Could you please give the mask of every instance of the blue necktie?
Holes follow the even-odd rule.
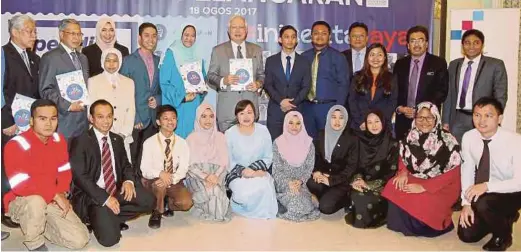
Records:
[[[459,104],[460,109],[464,109],[466,104],[466,97],[470,81],[472,69],[471,65],[473,64],[473,61],[469,61],[468,64],[468,66],[464,74],[464,77],[462,85],[462,89],[460,97]]]
[[[287,60],[285,73],[287,81],[291,80],[290,79],[291,69],[291,56],[287,56],[286,58]]]

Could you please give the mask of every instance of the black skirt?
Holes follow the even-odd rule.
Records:
[[[398,232],[402,233],[406,236],[436,237],[452,231],[454,227],[453,223],[444,230],[436,230],[417,219],[412,216],[398,206],[393,203],[389,201],[388,204],[387,225],[388,229]]]

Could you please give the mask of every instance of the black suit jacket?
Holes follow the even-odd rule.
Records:
[[[88,207],[92,204],[102,206],[110,195],[104,189],[99,187],[96,183],[100,177],[101,173],[101,153],[98,140],[92,128],[72,140],[70,150],[70,161],[72,169],[73,178],[72,195],[72,201],[73,209],[85,223],[88,217]],[[113,148],[115,163],[117,193],[119,192],[124,181],[131,180],[137,187],[136,177],[127,156],[124,146],[123,138],[116,134],[110,132],[109,137]]]
[[[422,66],[418,84],[416,99],[416,105],[422,102],[427,101],[434,103],[437,106],[441,114],[441,105],[446,99],[448,91],[448,77],[447,64],[445,60],[437,56],[427,53]],[[397,106],[407,106],[409,79],[410,66],[412,57],[410,55],[398,60],[395,65],[393,73],[397,79],[398,87],[398,93]],[[411,126],[412,120],[407,118],[402,114],[397,114],[395,124],[396,139],[400,140],[405,137]]]
[[[265,73],[264,88],[270,97],[269,107],[278,109],[280,112],[280,102],[286,98],[292,98],[295,100],[291,103],[297,106],[305,99],[311,86],[311,64],[306,58],[296,53],[289,81],[287,81],[281,59],[281,52],[278,53],[267,58],[265,68]]]
[[[101,73],[104,71],[101,65],[101,59],[102,51],[97,44],[94,43],[84,48],[83,48],[81,52],[86,56],[88,60],[89,70],[89,77],[92,77]],[[114,45],[114,48],[120,51],[122,55],[123,58],[129,55],[129,51],[128,48],[116,42]],[[121,61],[124,59],[120,59]]]
[[[4,79],[4,87],[2,91],[5,98],[5,105],[1,111],[2,117],[1,128],[4,129],[9,127],[15,124],[14,117],[13,119],[11,106],[16,93],[36,99],[40,98],[38,86],[39,76],[39,69],[40,57],[28,49],[27,52],[31,69],[31,73],[30,74],[21,56],[10,41],[7,44],[3,46],[5,61],[5,72],[3,77]]]
[[[357,170],[359,147],[358,138],[353,134],[348,125],[346,127],[336,144],[335,148],[333,150],[331,158],[331,163],[327,162],[325,155],[325,131],[323,130],[319,132],[319,138],[314,143],[316,152],[314,170],[313,172],[318,171],[330,175],[329,180],[331,187],[344,183],[349,183]]]
[[[347,62],[347,66],[348,70],[351,75],[350,77],[353,77],[355,73],[353,71],[352,51],[352,49],[351,48],[342,52],[346,58]]]

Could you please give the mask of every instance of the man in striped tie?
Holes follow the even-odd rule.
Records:
[[[106,247],[111,247],[119,242],[121,235],[120,231],[128,229],[126,221],[142,213],[152,212],[155,204],[155,197],[140,185],[142,184],[136,181],[136,174],[130,163],[125,150],[122,136],[110,132],[113,122],[113,106],[105,100],[97,100],[90,107],[89,120],[93,127],[78,137],[73,139],[71,143],[70,154],[73,173],[72,206],[83,222],[88,224],[100,244]]]

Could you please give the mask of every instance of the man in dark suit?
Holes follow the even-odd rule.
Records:
[[[4,95],[5,103],[1,110],[2,122],[1,120],[2,135],[1,140],[2,160],[3,160],[4,148],[7,142],[16,135],[19,130],[13,117],[11,107],[16,93],[39,100],[38,84],[39,76],[38,72],[40,57],[31,50],[36,40],[36,30],[35,21],[27,15],[15,15],[9,22],[10,41],[2,47],[5,59],[5,71],[2,75],[3,81],[3,85],[2,94]],[[10,187],[4,172],[3,161],[2,163],[2,199],[6,192],[10,190]],[[19,225],[11,221],[8,217],[4,217],[4,210],[2,207],[2,223],[9,227],[18,227]]]
[[[267,126],[273,141],[283,133],[283,123],[286,112],[296,109],[306,97],[310,87],[311,81],[311,74],[309,61],[305,58],[295,52],[297,44],[297,31],[292,25],[286,25],[280,30],[278,42],[282,47],[282,51],[268,58],[266,62],[264,87],[270,98],[268,106],[267,117]]]
[[[88,77],[88,62],[86,56],[79,52],[83,36],[79,22],[73,19],[63,19],[60,23],[59,27],[60,45],[56,48],[44,54],[41,58],[39,87],[42,98],[51,100],[56,103],[59,109],[59,119],[58,132],[63,133],[69,144],[71,139],[82,134],[88,127],[87,115],[84,102],[78,101],[71,103],[62,97],[57,81],[56,76],[62,74],[80,70],[82,71],[85,83],[87,83]]]
[[[368,28],[366,24],[361,22],[353,22],[349,28],[349,34],[350,48],[342,52],[346,58],[349,73],[351,73],[351,77],[358,71],[363,67],[366,51],[368,40]]]
[[[472,120],[472,108],[474,103],[481,98],[489,96],[497,99],[503,107],[506,107],[508,82],[506,70],[504,63],[502,60],[482,55],[485,39],[484,34],[478,30],[473,29],[466,31],[463,35],[461,40],[464,57],[451,61],[449,67],[449,84],[448,95],[443,105],[443,114],[442,119],[444,128],[450,131],[457,139],[461,143],[463,134],[468,131],[474,128]]]
[[[398,82],[398,95],[395,126],[396,139],[400,140],[404,138],[410,129],[412,121],[415,115],[415,106],[420,103],[426,101],[432,102],[441,110],[441,105],[445,100],[448,91],[448,79],[447,64],[445,60],[427,52],[429,37],[427,28],[420,26],[414,26],[407,31],[407,44],[410,55],[397,61],[393,72]]]
[[[113,246],[119,242],[121,234],[120,230],[124,230],[129,227],[123,222],[140,214],[152,211],[155,205],[155,199],[153,195],[144,189],[138,181],[126,154],[122,137],[109,131],[113,123],[113,106],[105,100],[98,100],[91,105],[89,119],[93,127],[78,137],[73,139],[71,144],[70,159],[73,176],[72,199],[73,209],[84,223],[89,223],[98,242],[105,247]]]

